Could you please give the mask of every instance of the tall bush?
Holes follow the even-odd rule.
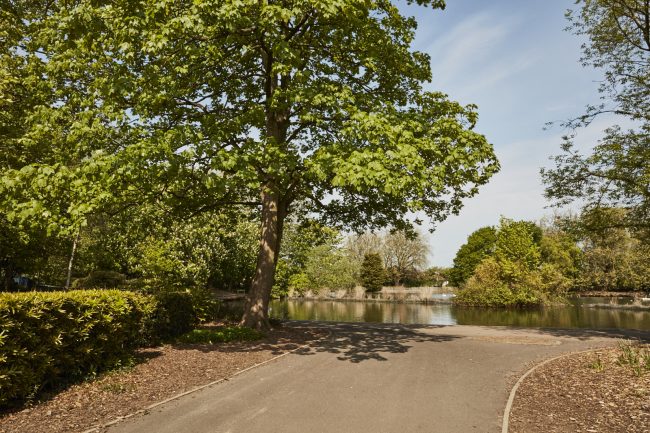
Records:
[[[29,399],[42,390],[118,366],[130,357],[134,348],[156,343],[160,340],[187,331],[195,319],[189,294],[177,294],[164,299],[132,292],[113,290],[80,291],[40,293],[0,293],[0,407]]]
[[[463,288],[458,292],[455,303],[465,305],[519,307],[537,306],[547,304],[559,299],[564,295],[570,286],[572,280],[564,275],[561,266],[552,262],[542,263],[541,230],[532,223],[524,221],[514,221],[503,218],[496,233],[494,252],[479,263]]]

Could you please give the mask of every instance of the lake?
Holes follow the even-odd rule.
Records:
[[[570,328],[613,328],[650,330],[650,310],[638,311],[634,310],[595,308],[592,304],[602,304],[615,303],[622,305],[630,303],[632,299],[620,298],[616,299],[604,298],[573,298],[570,305],[547,307],[529,310],[517,310],[459,307],[448,304],[427,304],[360,301],[320,300],[296,300],[272,301],[270,307],[270,317],[281,319],[356,322],[446,325],[469,325]]]

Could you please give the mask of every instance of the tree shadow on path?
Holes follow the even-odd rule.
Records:
[[[291,322],[291,327],[299,329],[316,327],[321,330],[327,331],[328,335],[321,339],[308,343],[293,353],[300,355],[312,355],[325,352],[337,355],[337,360],[358,363],[369,360],[382,361],[387,361],[387,354],[405,354],[412,348],[414,343],[438,343],[455,340],[460,337],[449,335],[432,335],[417,331],[422,325],[375,324],[365,323]],[[433,326],[437,328],[441,326]]]
[[[453,335],[432,335],[421,332],[422,327],[439,328],[443,326],[404,325],[396,324],[321,322],[309,321],[281,321],[274,324],[275,330],[264,339],[258,342],[211,344],[173,344],[174,349],[187,350],[199,350],[205,352],[242,352],[269,351],[276,356],[290,352],[297,355],[312,356],[321,353],[335,354],[339,360],[357,363],[368,360],[387,361],[386,354],[406,354],[414,343],[439,343],[461,338]]]

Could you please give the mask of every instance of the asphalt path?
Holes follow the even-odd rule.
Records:
[[[648,332],[540,329],[464,326],[423,326],[313,322],[289,322],[285,326],[317,326],[329,330],[329,336],[298,351],[248,371],[231,379],[164,404],[145,414],[128,419],[109,428],[108,433],[156,432],[161,433],[268,433],[367,432],[371,433],[450,432],[500,432],[503,413],[510,389],[519,376],[537,362],[565,353],[613,345],[622,338],[648,338]]]

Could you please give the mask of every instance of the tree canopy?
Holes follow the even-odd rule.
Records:
[[[496,228],[489,226],[480,228],[468,236],[467,242],[460,247],[454,259],[454,265],[450,272],[449,278],[452,285],[457,287],[462,285],[469,279],[480,262],[487,256],[494,252],[496,241]]]
[[[494,245],[474,268],[471,275],[456,297],[454,302],[467,305],[498,306],[528,306],[541,305],[556,301],[570,288],[572,281],[563,273],[568,268],[575,267],[575,263],[568,263],[549,249],[543,233],[539,226],[527,221],[518,221],[502,218],[498,227],[494,232]]]
[[[555,168],[541,171],[546,187],[546,195],[560,205],[568,204],[577,199],[585,200],[587,209],[623,207],[628,210],[624,224],[629,227],[650,227],[650,19],[650,3],[646,0],[581,0],[576,2],[580,7],[568,12],[569,30],[587,39],[582,48],[582,64],[603,70],[604,78],[600,86],[601,104],[588,106],[584,114],[565,123],[572,131],[565,139],[562,148],[564,152],[554,158]],[[588,125],[598,116],[603,114],[614,115],[632,126],[626,128],[614,123],[604,131],[604,135],[588,155],[576,150],[574,141],[577,129]]]
[[[193,213],[228,206],[251,206],[260,209],[260,249],[243,324],[256,327],[268,326],[267,310],[285,219],[297,204],[331,222],[357,229],[390,225],[400,228],[408,226],[407,213],[421,211],[435,223],[460,210],[464,198],[471,197],[499,168],[491,144],[473,129],[477,119],[476,106],[462,106],[441,93],[425,91],[422,85],[431,80],[430,57],[411,49],[417,21],[401,15],[395,5],[385,0],[329,0],[257,1],[213,0],[173,1],[131,0],[99,1],[77,0],[72,3],[62,1],[34,2],[34,10],[24,11],[11,1],[6,13],[25,26],[5,51],[13,59],[31,59],[37,66],[26,71],[27,94],[42,86],[53,94],[47,102],[28,109],[19,141],[21,161],[3,169],[0,190],[9,219],[24,221],[46,220],[50,230],[83,224],[88,214],[117,210],[149,199]],[[418,5],[442,8],[445,2],[418,0]]]

